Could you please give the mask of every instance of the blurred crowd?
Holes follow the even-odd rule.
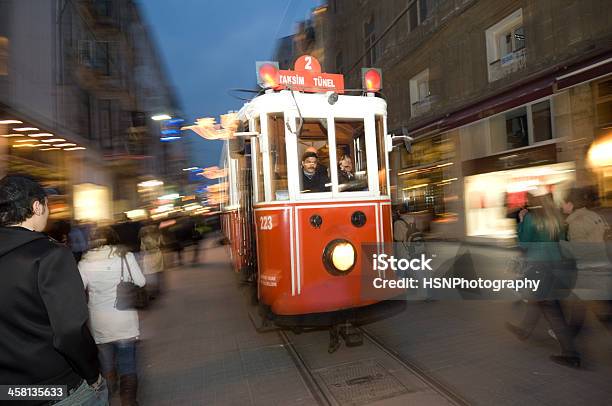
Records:
[[[132,221],[126,217],[113,224],[59,221],[50,222],[48,199],[45,189],[31,178],[11,175],[0,180],[0,266],[3,282],[0,286],[0,308],[12,310],[0,313],[0,383],[16,385],[62,385],[67,388],[67,398],[53,404],[62,405],[108,405],[117,391],[122,405],[137,405],[137,371],[136,354],[140,331],[138,309],[144,308],[163,291],[164,270],[186,263],[185,252],[191,247],[191,264],[199,264],[201,239],[219,222],[204,217],[180,215],[160,221]],[[49,404],[44,402],[31,401],[23,404]]]

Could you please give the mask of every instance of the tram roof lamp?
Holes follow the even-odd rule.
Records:
[[[157,121],[170,120],[172,117],[170,115],[166,114],[159,114],[151,117],[152,120]]]
[[[367,92],[379,92],[382,88],[382,73],[380,69],[376,68],[362,68],[362,85],[363,89]]]

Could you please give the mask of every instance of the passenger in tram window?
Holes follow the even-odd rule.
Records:
[[[344,155],[339,163],[339,170],[338,174],[339,188],[340,191],[368,191],[367,179],[362,178],[357,178],[353,170],[353,163],[352,158],[348,155]]]
[[[353,165],[351,157],[348,155],[344,155],[339,163],[339,168],[338,179],[340,184],[346,184],[355,179],[355,176],[353,172]]]
[[[316,152],[308,151],[302,155],[302,193],[322,192],[329,191],[331,187],[327,186],[330,182],[326,172],[321,170],[317,171],[318,163],[318,158]]]

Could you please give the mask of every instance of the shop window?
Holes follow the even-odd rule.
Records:
[[[270,172],[269,176],[271,183],[271,191],[273,200],[289,200],[287,173],[287,160],[285,142],[285,125],[283,113],[273,113],[268,115],[268,150],[270,166]]]
[[[492,152],[500,152],[506,150],[529,146],[529,135],[527,111],[527,107],[521,107],[496,116],[490,119],[491,143]]]
[[[597,127],[602,128],[607,128],[612,127],[612,78],[604,81],[597,83],[596,88],[596,96],[597,100],[596,103]]]
[[[338,183],[340,192],[357,191],[368,191],[368,185],[366,143],[363,120],[337,119],[335,122],[336,144],[336,155],[338,159]]]
[[[301,131],[298,138],[298,152],[300,188],[300,193],[318,193],[331,191],[330,172],[330,155],[327,130],[328,124],[326,119],[305,119],[301,126]]]
[[[514,109],[490,118],[490,130],[491,152],[496,153],[508,150],[525,147],[540,142],[553,139],[551,104],[549,99],[544,101]]]
[[[379,185],[380,195],[388,195],[387,184],[387,180],[386,159],[387,153],[385,144],[384,121],[383,116],[376,116],[375,119],[376,131],[377,151],[378,171]]]
[[[7,37],[0,36],[0,76],[4,76],[8,75],[8,71],[9,45],[9,41]]]
[[[485,31],[489,80],[491,82],[499,79],[525,66],[525,60],[526,36],[523,24],[522,9],[519,9]]]
[[[411,116],[416,117],[430,110],[430,100],[429,75],[429,69],[425,69],[425,70],[416,75],[409,81],[411,106]]]
[[[464,194],[466,215],[466,236],[473,236],[497,238],[514,238],[516,234],[516,215],[519,210],[527,205],[529,192],[538,189],[549,190],[558,204],[566,193],[565,188],[575,182],[575,170],[574,163],[565,162],[556,164],[485,173],[465,177],[465,190]]]

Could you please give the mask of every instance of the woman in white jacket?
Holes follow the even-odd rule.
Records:
[[[145,286],[145,279],[133,254],[125,251],[119,242],[119,238],[114,230],[109,227],[102,227],[96,231],[91,243],[92,248],[82,258],[78,266],[86,290],[89,296],[90,328],[99,350],[99,358],[102,372],[111,389],[119,374],[121,405],[136,405],[137,378],[136,373],[136,342],[139,336],[139,318],[136,310],[119,310],[115,308],[117,287],[121,279],[122,257],[124,262],[124,280],[129,280],[129,272],[135,284],[139,286]]]

